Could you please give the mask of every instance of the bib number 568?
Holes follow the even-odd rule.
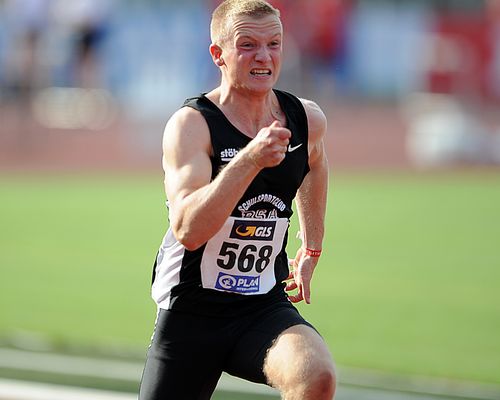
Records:
[[[255,268],[258,273],[261,273],[271,263],[270,256],[271,258],[273,248],[269,245],[263,246],[259,249],[254,245],[250,244],[242,247],[237,243],[223,242],[219,254],[220,258],[217,259],[217,265],[221,268],[228,270],[232,269],[236,264],[239,272],[248,272]]]

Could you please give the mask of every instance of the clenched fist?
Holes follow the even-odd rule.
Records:
[[[269,126],[261,129],[256,136],[245,149],[248,153],[248,155],[258,168],[262,169],[279,165],[285,157],[291,134],[290,130],[282,126],[280,122],[276,120]]]

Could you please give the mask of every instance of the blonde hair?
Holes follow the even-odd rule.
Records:
[[[280,11],[264,0],[225,0],[213,11],[210,27],[210,31],[211,39],[213,44],[220,44],[226,40],[229,36],[229,23],[234,17],[244,15],[259,18],[269,15],[273,15],[279,18],[280,16]]]

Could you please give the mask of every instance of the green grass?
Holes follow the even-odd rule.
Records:
[[[162,178],[137,177],[132,179],[114,178],[73,178],[3,180],[1,184],[0,201],[2,232],[0,244],[0,263],[3,277],[0,281],[1,315],[0,329],[4,332],[15,330],[41,332],[59,340],[138,345],[147,343],[154,318],[153,304],[148,296],[153,260],[167,222],[162,201]]]
[[[389,371],[500,383],[500,251],[500,175],[459,173],[446,175],[333,176],[327,219],[325,250],[314,278],[312,306],[299,306],[305,316],[315,324],[325,337],[338,364]],[[25,332],[40,334],[57,343],[145,348],[149,340],[155,312],[149,293],[152,261],[167,224],[161,175],[121,177],[14,177],[2,176],[0,182],[0,337],[15,336]],[[292,253],[298,243],[293,240],[289,246]],[[295,221],[291,233],[297,232]]]

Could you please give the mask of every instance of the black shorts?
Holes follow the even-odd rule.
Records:
[[[221,318],[208,317],[167,310],[160,310],[144,370],[140,389],[139,400],[165,400],[174,399],[192,400],[210,399],[212,394],[223,371],[235,376],[258,383],[266,383],[263,367],[267,352],[275,340],[283,331],[292,326],[301,324],[313,326],[303,319],[293,305],[287,302],[277,304],[243,317]]]

